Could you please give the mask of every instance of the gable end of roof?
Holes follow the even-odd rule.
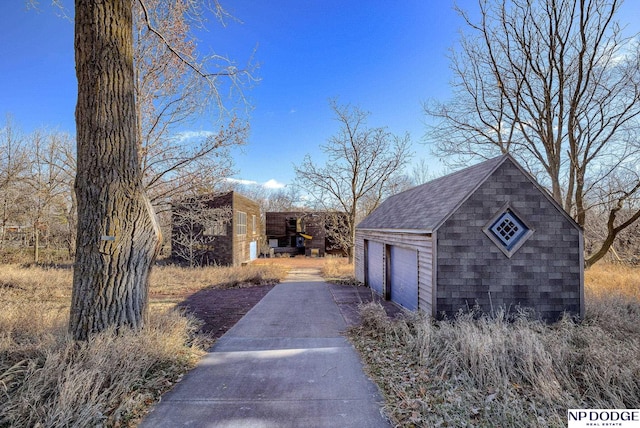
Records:
[[[506,162],[510,162],[574,227],[581,231],[583,230],[577,223],[537,180],[520,165],[511,155],[507,153],[407,190],[387,198],[380,206],[358,224],[357,229],[418,230],[430,233],[435,231],[468,200],[489,177]]]
[[[388,198],[358,225],[358,229],[399,229],[433,231],[440,225],[507,159],[506,155],[502,155],[412,188]]]

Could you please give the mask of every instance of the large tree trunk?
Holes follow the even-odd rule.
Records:
[[[78,208],[76,254],[69,330],[77,340],[81,340],[110,326],[141,328],[145,322],[148,298],[148,278],[150,269],[160,247],[160,229],[142,184],[142,176],[137,153],[132,34],[132,0],[75,0],[75,45],[78,98],[76,110],[77,138],[77,173],[75,185]]]

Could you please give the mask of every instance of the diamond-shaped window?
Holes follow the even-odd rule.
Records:
[[[502,209],[488,224],[483,230],[486,235],[498,246],[507,257],[511,257],[531,235],[533,231],[514,211],[513,209],[508,206]]]
[[[529,229],[510,211],[507,211],[500,216],[496,222],[492,225],[490,229],[499,240],[509,249],[513,248],[517,243],[526,233]]]

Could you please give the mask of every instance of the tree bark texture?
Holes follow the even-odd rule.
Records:
[[[76,110],[77,142],[77,173],[75,186],[78,208],[76,254],[69,330],[77,340],[85,340],[93,333],[101,331],[111,326],[118,328],[126,326],[138,329],[144,326],[148,300],[148,279],[151,266],[158,252],[161,238],[159,226],[143,185],[137,150],[137,121],[135,103],[131,0],[75,0],[75,48],[78,95]]]

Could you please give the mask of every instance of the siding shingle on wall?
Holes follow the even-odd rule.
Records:
[[[534,307],[542,319],[557,320],[565,310],[579,315],[581,304],[581,233],[540,191],[512,162],[505,162],[438,228],[437,241],[437,313],[452,316],[460,309],[466,309],[478,305],[485,313],[502,307],[513,310],[515,306]],[[506,203],[510,203],[535,232],[511,258],[507,257],[481,230]]]

